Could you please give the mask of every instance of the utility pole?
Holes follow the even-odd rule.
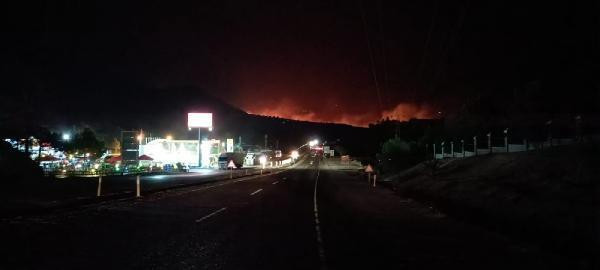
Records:
[[[264,149],[268,149],[267,148],[268,135],[266,133],[264,136]]]
[[[504,131],[505,136],[504,139],[506,151],[508,154],[509,150],[508,137],[508,129],[507,127]]]
[[[491,139],[491,133],[490,131],[487,135],[487,139],[488,143],[489,154],[493,153],[492,152]]]

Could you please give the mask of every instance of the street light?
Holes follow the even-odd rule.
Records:
[[[291,157],[294,161],[295,160],[299,157],[299,155],[298,151],[295,150],[291,152]]]
[[[173,136],[171,135],[167,135],[166,138],[166,140],[173,140]]]
[[[71,139],[71,135],[68,133],[63,133],[62,136],[62,140],[65,141],[69,141]]]

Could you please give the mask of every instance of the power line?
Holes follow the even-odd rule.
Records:
[[[362,1],[360,0],[358,2],[364,29],[366,39],[367,43],[368,51],[371,65],[371,69],[374,80],[376,90],[378,99],[379,110],[381,113],[382,109],[382,102],[377,75],[375,63],[368,32],[368,27],[364,10],[362,5]]]
[[[382,42],[382,52],[384,76],[383,91],[384,95],[387,94],[389,80],[388,82],[387,58],[386,51],[386,46],[385,31],[383,21],[382,0],[378,0],[379,23],[380,31]],[[385,102],[388,106],[388,102],[387,98]]]

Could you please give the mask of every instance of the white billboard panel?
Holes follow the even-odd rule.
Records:
[[[212,113],[188,113],[188,127],[191,128],[212,128]]]

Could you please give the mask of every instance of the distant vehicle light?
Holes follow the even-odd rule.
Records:
[[[295,150],[291,152],[291,155],[292,159],[296,159],[300,156],[299,155],[298,151]]]

